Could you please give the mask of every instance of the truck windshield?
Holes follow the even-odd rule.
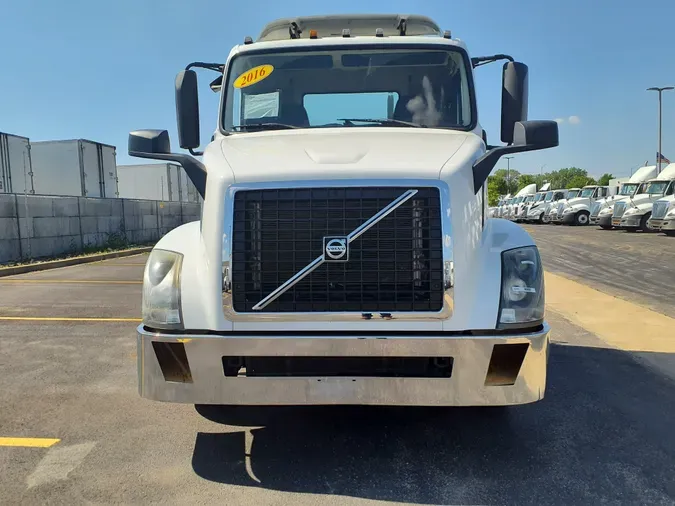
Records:
[[[547,202],[548,202],[552,201],[554,193],[551,191],[546,193],[544,201]]]
[[[333,127],[370,127],[374,126],[447,128],[469,130],[474,122],[472,85],[465,52],[453,48],[375,47],[368,45],[342,46],[247,52],[234,57],[230,63],[224,88],[222,128],[229,132],[298,128]]]
[[[573,191],[569,191],[566,197],[566,199],[570,199],[575,198],[579,195],[579,190],[575,190]]]
[[[639,187],[639,183],[624,183],[619,191],[619,195],[629,196],[633,195],[638,188]]]
[[[587,189],[583,189],[581,192],[581,193],[580,197],[585,198],[587,198],[592,196],[595,190],[595,188],[591,188]]]
[[[652,182],[648,184],[646,189],[646,193],[651,194],[664,194],[668,186],[669,182],[667,181],[659,181],[655,182]]]

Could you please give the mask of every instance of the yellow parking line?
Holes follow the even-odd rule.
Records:
[[[92,322],[141,322],[142,318],[124,318],[92,317],[33,317],[11,316],[0,316],[0,321],[68,321],[77,322],[81,321]]]
[[[142,284],[142,281],[122,280],[71,280],[49,279],[36,279],[14,278],[7,278],[3,279],[0,279],[0,283],[52,283],[75,284],[83,283],[86,284]]]
[[[604,293],[583,284],[546,271],[545,278],[547,307],[560,314],[573,323],[593,333],[612,347],[628,351],[640,351],[670,353],[675,353],[675,340],[672,333],[675,328],[675,319],[641,306]]]
[[[60,439],[52,438],[22,438],[4,437],[0,437],[0,446],[23,447],[40,447],[45,448],[50,447],[59,442],[60,442]]]

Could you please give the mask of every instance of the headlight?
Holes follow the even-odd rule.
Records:
[[[502,272],[501,299],[499,313],[498,328],[506,328],[521,327],[539,324],[543,321],[545,304],[543,271],[539,254],[535,245],[502,252]]]
[[[151,327],[165,329],[178,329],[183,328],[182,323],[180,293],[180,279],[183,255],[175,252],[158,249],[153,249],[145,266],[143,285],[142,312],[143,323]]]

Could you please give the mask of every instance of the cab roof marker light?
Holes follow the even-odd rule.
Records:
[[[252,37],[248,36],[246,36],[244,40],[244,44],[247,45],[254,43]]]
[[[376,37],[384,37],[384,30],[381,28],[377,28],[375,33]]]
[[[349,38],[351,36],[350,31],[350,29],[343,29],[342,32],[342,37],[345,38]]]
[[[317,30],[313,30],[313,29],[309,31],[309,38],[312,39],[316,39],[318,38],[318,34]]]
[[[443,38],[447,39],[451,39],[452,38],[450,30],[445,30],[443,33]]]

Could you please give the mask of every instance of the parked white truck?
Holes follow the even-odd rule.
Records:
[[[656,176],[656,166],[645,166],[638,169],[627,181],[622,183],[619,190],[616,194],[597,201],[592,206],[589,220],[590,224],[596,224],[605,229],[612,229],[612,216],[614,205],[619,202],[626,201],[638,192],[643,182]]]
[[[568,201],[573,199],[577,197],[581,192],[581,188],[570,188],[566,190],[566,197],[560,200],[557,205],[552,207],[549,212],[549,222],[557,225],[562,223],[563,211],[567,205]]]
[[[509,217],[513,221],[520,221],[528,204],[529,204],[528,200],[531,201],[536,193],[536,184],[530,184],[518,191],[516,195],[516,199],[512,205]]]
[[[140,130],[129,133],[129,155],[181,163],[204,199],[202,221],[182,225],[161,238],[148,258],[143,281],[142,324],[137,328],[139,389],[143,397],[163,401],[204,404],[264,404],[512,405],[538,401],[545,392],[549,328],[544,319],[543,273],[539,253],[531,237],[520,227],[505,220],[487,218],[486,178],[502,155],[557,146],[557,122],[526,120],[527,66],[510,60],[503,67],[501,146],[486,145],[475,98],[474,67],[508,56],[470,58],[466,46],[423,16],[357,15],[278,20],[266,26],[260,37],[233,48],[225,64],[192,63],[176,78],[176,108],[180,146],[203,158],[171,152],[167,130]],[[220,75],[210,86],[220,92],[218,127],[203,154],[197,151],[200,142],[197,80],[194,68],[214,69]],[[398,98],[391,118],[387,114],[390,95]]]
[[[591,208],[596,201],[606,198],[610,195],[610,189],[608,186],[588,185],[582,188],[580,193],[577,197],[568,200],[563,210],[561,222],[565,224],[584,225],[588,225],[589,223]]]
[[[675,236],[675,192],[671,192],[671,194],[660,199],[654,202],[652,210],[652,214],[648,224],[651,229],[655,231],[661,231],[670,236]],[[672,183],[670,188],[673,188]]]
[[[550,190],[545,193],[544,199],[537,203],[531,206],[527,216],[527,222],[550,223],[550,210],[559,203],[558,202],[566,198],[567,194],[567,190]]]
[[[612,225],[630,231],[640,230],[645,231],[650,231],[650,220],[652,213],[652,207],[655,201],[665,196],[671,195],[675,188],[675,163],[671,163],[663,169],[655,178],[648,180],[634,196],[624,201],[618,203],[614,205],[612,218]]]

